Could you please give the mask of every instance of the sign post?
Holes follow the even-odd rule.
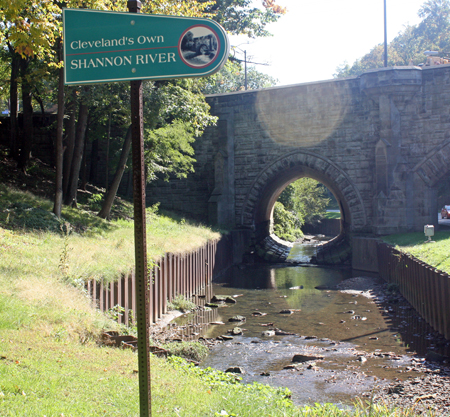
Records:
[[[134,224],[135,244],[135,262],[137,323],[138,339],[138,367],[139,385],[140,417],[146,417],[151,416],[151,378],[150,363],[149,332],[150,323],[149,318],[149,282],[147,262],[146,226],[145,203],[145,180],[143,126],[143,111],[142,80],[137,80],[131,81],[131,124],[132,146],[133,181]],[[132,0],[127,3],[130,13],[140,13],[141,3],[136,0]]]
[[[132,144],[134,220],[135,254],[136,298],[138,338],[138,362],[140,409],[140,417],[151,417],[151,382],[149,336],[150,282],[148,274],[146,237],[144,153],[142,79],[166,79],[208,76],[218,71],[225,63],[229,54],[229,43],[226,33],[222,27],[215,22],[207,19],[140,14],[141,2],[137,0],[129,0],[127,4],[129,13],[108,12],[83,9],[63,9],[64,51],[64,80],[66,85],[75,85],[122,81],[131,81],[131,120]]]

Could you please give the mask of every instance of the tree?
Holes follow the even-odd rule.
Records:
[[[245,80],[245,72],[242,63],[236,61],[228,60],[224,67],[217,73],[204,79],[202,89],[203,94],[217,94],[244,90]],[[271,87],[277,84],[277,80],[269,76],[258,71],[255,68],[251,67],[247,71],[247,88],[251,90]]]
[[[274,211],[274,230],[279,230],[279,233],[295,235],[294,231],[307,223],[309,224],[314,223],[323,218],[330,200],[326,195],[328,190],[319,182],[311,178],[304,177],[288,185],[279,197],[277,203],[281,204],[285,210],[291,214],[291,217],[283,215],[281,206],[276,208],[281,215],[276,216]]]
[[[277,201],[274,206],[273,217],[273,230],[274,234],[280,238],[289,242],[295,242],[299,238],[303,236],[298,219],[294,213],[286,209],[286,208],[281,202]]]
[[[272,0],[265,0],[261,1],[262,8],[254,7],[252,0],[216,0],[208,5],[204,11],[209,14],[231,34],[245,34],[251,37],[269,36],[270,34],[266,29],[267,24],[275,22],[284,14],[286,13],[286,9],[278,5]]]
[[[145,82],[143,87],[145,141],[144,145],[145,149],[146,178],[149,183],[159,175],[167,179],[172,174],[179,178],[185,177],[189,172],[193,172],[193,165],[195,161],[191,144],[196,138],[200,137],[206,127],[216,122],[216,117],[209,115],[209,107],[203,95],[198,93],[200,80],[191,79],[169,81]],[[116,171],[113,183],[104,200],[99,216],[105,218],[109,217],[113,201],[125,168],[124,163],[128,158],[129,150],[127,139],[124,144],[127,149],[126,154],[122,152],[119,165],[120,170]]]
[[[44,62],[49,63],[54,61],[54,47],[58,30],[61,23],[58,19],[59,8],[52,1],[38,0],[19,0],[12,2],[5,0],[0,0],[0,43],[9,54],[11,65],[10,91],[11,111],[11,133],[10,146],[12,155],[18,162],[21,169],[26,171],[32,140],[32,106],[31,102],[33,79],[33,75],[40,76],[36,70],[32,76],[30,70],[33,62]],[[24,123],[24,132],[20,145],[19,143],[17,117],[17,92],[19,78],[22,86],[23,113]]]
[[[450,53],[450,0],[428,0],[421,7],[418,12],[419,17],[423,19],[418,25],[406,26],[404,30],[388,44],[388,66],[395,66],[418,65],[426,61],[425,50],[434,50],[439,51],[442,55],[446,55]],[[354,62],[351,67],[347,62],[337,68],[334,76],[338,78],[353,76],[357,76],[370,69],[379,68],[383,66],[383,58],[384,46],[380,44],[374,47],[370,52]]]
[[[131,125],[127,131],[123,145],[118,165],[111,185],[105,195],[100,212],[98,214],[99,217],[106,219],[110,218],[110,214],[113,204],[116,195],[124,172],[126,167],[126,163],[128,158],[131,146]]]

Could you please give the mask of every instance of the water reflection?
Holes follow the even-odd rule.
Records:
[[[301,243],[294,243],[294,244],[288,256],[286,261],[289,262],[305,263],[309,263],[312,257],[316,255],[317,251],[316,244],[314,243],[307,244]]]

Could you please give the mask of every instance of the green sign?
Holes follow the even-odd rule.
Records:
[[[163,79],[208,76],[219,70],[227,60],[229,52],[229,42],[225,31],[219,24],[208,19],[98,11],[85,9],[63,9],[64,39],[65,85],[152,79]]]

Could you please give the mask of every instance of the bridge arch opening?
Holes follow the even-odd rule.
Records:
[[[338,168],[332,161],[315,153],[304,151],[298,151],[282,156],[264,169],[253,182],[243,205],[241,223],[244,226],[252,228],[256,242],[260,242],[272,234],[273,226],[273,209],[275,204],[282,192],[290,183],[304,177],[309,177],[323,184],[334,196],[341,212],[339,240],[348,240],[348,234],[353,231],[365,231],[367,220],[364,204],[359,191],[345,172]]]
[[[281,239],[288,242],[307,242],[311,240],[311,234],[315,239],[329,240],[340,234],[340,223],[341,213],[339,205],[331,190],[319,182],[309,177],[305,176],[290,183],[282,192],[274,205],[272,210],[270,231],[276,236]]]

